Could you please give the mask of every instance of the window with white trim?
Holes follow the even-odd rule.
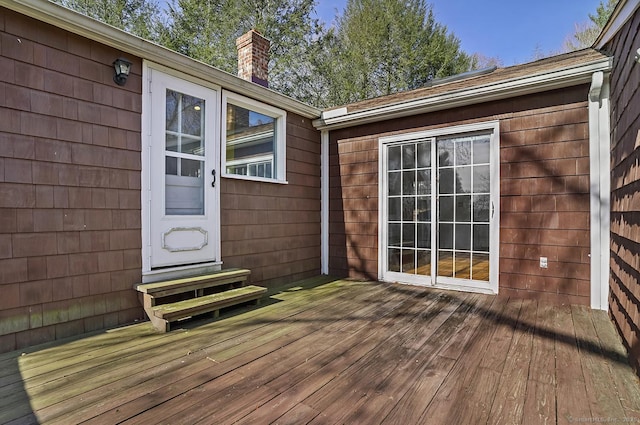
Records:
[[[223,159],[223,173],[225,177],[282,182],[286,181],[285,157],[286,147],[286,112],[234,93],[223,92],[223,122],[225,126],[222,134],[224,150]]]

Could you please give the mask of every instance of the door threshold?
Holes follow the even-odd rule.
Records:
[[[142,283],[149,283],[180,278],[185,277],[215,272],[221,270],[223,262],[209,262],[183,266],[170,267],[142,272]]]

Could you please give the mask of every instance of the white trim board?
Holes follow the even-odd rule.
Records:
[[[595,72],[592,77],[592,82],[589,93],[589,141],[590,163],[590,298],[591,309],[607,310],[609,306],[608,300],[610,265],[610,129],[609,106],[609,85],[608,76],[601,72]]]
[[[511,79],[471,88],[451,91],[435,95],[387,105],[383,105],[349,113],[347,108],[341,108],[324,112],[321,118],[313,122],[315,128],[332,130],[386,120],[487,102],[572,86],[589,83],[593,72],[610,70],[611,64],[611,58],[604,58],[590,63],[527,77]]]

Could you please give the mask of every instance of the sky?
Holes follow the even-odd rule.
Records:
[[[500,59],[503,66],[508,66],[533,60],[537,50],[546,54],[559,52],[566,38],[575,32],[575,24],[589,22],[588,13],[594,14],[601,0],[537,0],[533,1],[513,0],[426,0],[432,5],[436,20],[444,25],[460,39],[462,50],[470,54],[476,53]],[[347,0],[317,0],[318,17],[330,25],[338,11],[341,15]]]

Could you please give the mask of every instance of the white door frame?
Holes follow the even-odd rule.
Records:
[[[221,250],[220,233],[220,184],[220,87],[201,80],[183,75],[176,71],[157,64],[143,61],[142,112],[142,144],[141,148],[142,160],[141,220],[142,230],[142,275],[145,282],[208,271],[219,270],[222,263],[220,259]],[[151,166],[153,153],[152,148],[153,125],[152,120],[152,82],[154,78],[173,78],[178,83],[183,82],[188,85],[196,85],[213,92],[212,104],[207,108],[212,110],[208,117],[206,137],[208,141],[208,147],[212,155],[210,161],[215,168],[217,173],[215,186],[211,187],[214,179],[210,169],[205,170],[204,182],[208,200],[205,208],[208,208],[207,224],[211,230],[207,242],[213,249],[214,254],[211,261],[206,261],[191,265],[167,265],[161,269],[152,270],[152,239],[151,235],[152,219],[152,196],[161,196],[151,193],[153,175]]]
[[[378,252],[378,278],[382,281],[394,282],[437,287],[438,288],[497,294],[499,289],[499,241],[500,219],[500,136],[499,121],[490,121],[481,123],[469,124],[382,137],[379,140],[379,198],[378,209],[379,213]],[[491,191],[490,197],[492,206],[490,223],[491,227],[490,236],[490,275],[488,284],[479,285],[471,281],[465,281],[448,278],[441,278],[444,282],[434,281],[430,278],[386,271],[387,257],[386,243],[387,239],[387,215],[385,198],[387,193],[386,162],[386,146],[390,144],[418,140],[431,139],[435,140],[444,136],[462,135],[478,132],[485,132],[491,135],[490,144],[490,167]],[[436,222],[435,217],[435,195],[436,187],[432,184],[432,222]],[[436,232],[432,230],[432,266],[436,248]],[[435,149],[435,143],[432,143],[432,153]],[[431,172],[434,180],[435,172]]]

